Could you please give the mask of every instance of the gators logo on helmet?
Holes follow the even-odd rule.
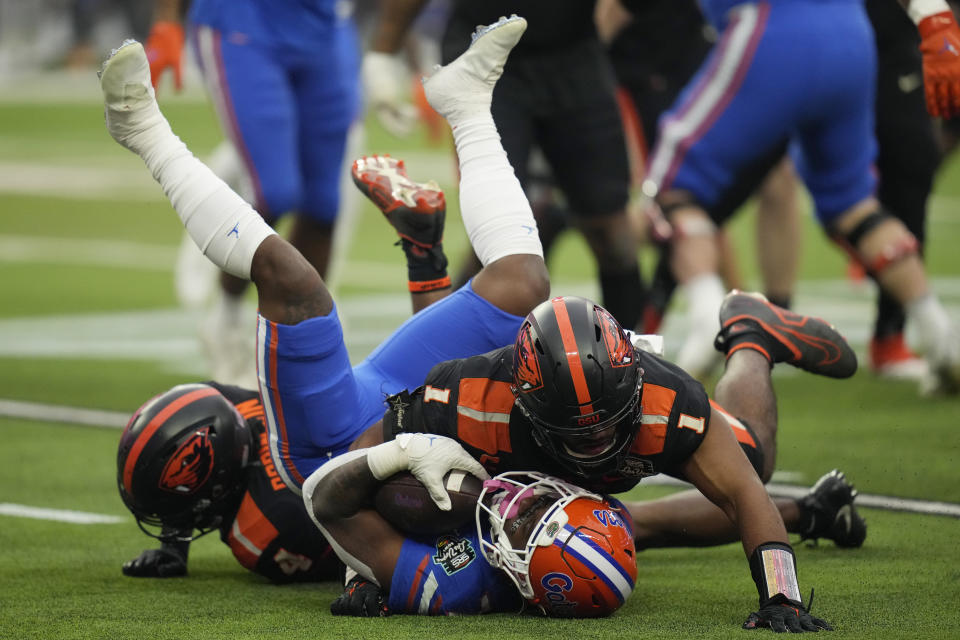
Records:
[[[179,494],[189,494],[194,492],[202,486],[209,477],[213,468],[214,451],[210,438],[210,426],[195,431],[178,449],[170,458],[161,473],[159,485],[161,489]]]
[[[621,367],[630,366],[634,360],[634,352],[632,344],[628,341],[621,327],[609,312],[599,307],[595,307],[597,318],[602,329],[604,341],[612,367]]]
[[[543,387],[543,381],[538,360],[535,353],[532,341],[529,322],[526,322],[520,330],[514,352],[514,379],[519,391],[528,392]]]

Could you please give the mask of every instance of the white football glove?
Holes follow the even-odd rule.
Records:
[[[364,55],[361,70],[363,85],[368,107],[372,110],[383,127],[394,136],[405,137],[411,133],[418,119],[417,108],[407,100],[407,90],[410,73],[405,64],[396,56],[380,52],[370,51]]]
[[[433,500],[441,510],[447,511],[451,510],[451,502],[444,485],[444,476],[450,471],[455,469],[467,472],[483,480],[489,479],[489,475],[481,465],[463,449],[457,441],[444,436],[421,433],[401,433],[393,440],[370,448],[367,453],[367,463],[372,474],[379,480],[383,480],[401,471],[409,470],[425,487]]]

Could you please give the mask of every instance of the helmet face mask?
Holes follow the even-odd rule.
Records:
[[[526,318],[520,330],[514,349],[514,389],[519,409],[531,422],[534,439],[552,459],[580,477],[592,478],[616,471],[629,450],[640,424],[641,413],[642,373],[633,347],[623,329],[605,309],[583,298],[568,296],[555,298],[539,305]]]
[[[552,477],[537,473],[507,472],[487,481],[478,502],[477,521],[481,550],[488,562],[506,573],[525,599],[548,615],[559,617],[597,617],[611,614],[623,604],[632,591],[636,578],[636,564],[629,518],[604,498]],[[489,532],[483,527],[485,521],[489,521]]]
[[[206,384],[179,385],[148,401],[132,417],[121,437],[118,452],[118,488],[123,501],[147,535],[165,540],[189,541],[216,529],[222,524],[225,511],[233,506],[243,491],[244,471],[252,443],[251,432],[233,404],[215,389]]]

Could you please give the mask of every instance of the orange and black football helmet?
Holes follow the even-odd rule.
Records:
[[[252,445],[252,434],[246,422],[231,403],[216,389],[206,384],[186,384],[177,386],[151,399],[133,414],[120,439],[117,461],[117,480],[121,498],[146,534],[166,540],[189,541],[221,526],[223,517],[243,493],[244,472]],[[161,527],[159,533],[147,527]]]
[[[564,296],[545,301],[533,309],[523,322],[514,348],[513,387],[519,408],[532,424],[533,436],[546,454],[579,477],[592,478],[616,471],[629,450],[640,425],[641,411],[642,372],[637,355],[625,331],[606,309],[586,299],[574,296]]]

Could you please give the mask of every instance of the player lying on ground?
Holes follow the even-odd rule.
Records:
[[[461,527],[431,535],[402,533],[371,506],[381,485],[379,465],[393,453],[382,445],[343,454],[316,471],[304,484],[304,503],[343,561],[359,574],[348,583],[346,591],[330,608],[336,614],[380,616],[392,613],[433,614],[458,614],[518,612],[527,604],[552,617],[595,617],[608,615],[618,609],[631,594],[638,573],[627,515],[619,503],[542,474],[505,474],[485,482],[472,518]],[[444,437],[408,433],[403,438],[424,440]]]
[[[255,282],[259,299],[258,370],[269,459],[276,474],[270,484],[281,483],[298,495],[303,478],[332,457],[347,450],[358,434],[382,416],[384,395],[419,384],[433,365],[445,359],[481,353],[512,341],[525,313],[548,296],[549,283],[531,210],[510,168],[489,115],[490,94],[507,54],[526,24],[515,17],[480,32],[464,63],[480,76],[477,87],[465,86],[473,76],[431,83],[429,95],[435,104],[444,104],[457,128],[454,136],[460,149],[461,211],[472,244],[486,266],[469,284],[410,319],[358,366],[351,368],[332,297],[318,274],[298,252],[263,223],[261,217],[202,164],[173,133],[155,101],[146,58],[140,43],[126,42],[105,64],[100,76],[108,131],[119,143],[140,155],[164,190],[197,246],[219,267]],[[156,504],[150,494],[164,469],[140,472],[152,462],[147,454],[161,447],[150,438],[170,433],[157,428],[184,402],[171,401],[171,408],[150,419],[130,424],[121,443],[118,478],[127,503],[136,507],[142,520],[176,518],[163,524],[187,531],[210,529],[212,518],[221,517],[220,527],[230,523],[205,500],[184,512],[181,504]],[[393,168],[378,177],[397,187],[396,199],[405,198],[405,207],[386,213],[404,241],[414,295],[428,300],[448,285],[439,239],[437,192],[410,190]],[[437,490],[437,501],[446,499],[441,480],[446,462],[430,459],[420,478]],[[271,537],[239,542],[262,561]],[[482,474],[482,469],[469,457],[460,462]]]
[[[558,297],[537,306],[525,320],[515,344],[475,357],[441,363],[430,372],[423,387],[396,396],[385,416],[381,431],[374,425],[360,440],[366,446],[405,432],[431,432],[455,438],[492,473],[531,469],[559,476],[598,492],[617,493],[633,487],[644,477],[660,472],[689,481],[716,506],[709,508],[733,523],[744,547],[759,594],[760,607],[744,624],[799,631],[830,627],[824,621],[811,617],[801,602],[794,557],[782,518],[763,487],[775,466],[777,411],[770,373],[774,362],[786,362],[815,373],[841,378],[854,374],[857,359],[845,340],[827,323],[774,307],[760,297],[734,291],[723,304],[717,346],[727,354],[726,368],[711,401],[701,385],[680,369],[654,355],[633,348],[626,333],[605,309],[579,297]],[[832,479],[852,508],[852,490],[840,477]],[[719,532],[697,531],[696,536],[727,536],[728,523]],[[689,525],[696,527],[704,523],[695,518]]]
[[[310,523],[301,501],[280,479],[271,460],[262,404],[258,392],[207,382],[221,394],[203,392],[203,385],[181,385],[156,397],[137,411],[121,441],[117,481],[126,504],[141,522],[161,528],[162,548],[147,550],[124,565],[124,572],[130,576],[161,577],[186,574],[189,544],[201,514],[214,526],[242,565],[277,582],[334,579],[340,567],[325,538]],[[722,512],[695,490],[667,498],[628,504],[634,520],[634,539],[637,549],[665,546],[697,546],[738,540],[738,532]],[[830,473],[800,500],[781,498],[775,500],[788,531],[814,539],[826,536],[842,546],[860,546],[866,530],[853,505],[854,492],[841,475]],[[401,161],[373,156],[354,163],[354,177],[361,189],[389,215],[397,215],[405,205],[390,194],[412,192],[432,194],[428,201],[438,204],[432,215],[434,238],[442,237],[442,193],[432,186],[414,184],[405,178]],[[143,442],[140,461],[128,480],[124,481],[127,453],[138,440]],[[215,433],[236,432],[247,447],[230,446],[233,437],[209,438],[208,425]],[[440,289],[425,293],[413,293],[415,306],[427,303],[423,298],[445,296],[450,289]],[[436,265],[447,263],[439,242],[429,250]],[[172,487],[185,487],[184,480],[193,481],[191,493],[171,491]],[[412,276],[421,259],[408,252]],[[123,489],[126,485],[144,487],[134,493]],[[147,425],[153,425],[149,435],[141,435]],[[198,536],[210,530],[200,526]]]
[[[659,466],[693,482],[735,521],[755,575],[762,606],[749,622],[811,629],[821,625],[802,608],[792,553],[781,518],[733,437],[730,425],[718,409],[710,409],[702,389],[670,365],[655,360],[643,363],[649,377],[675,387],[652,392],[655,408],[668,414],[644,416],[640,408],[641,377],[637,357],[621,328],[604,310],[590,306],[577,316],[580,332],[554,330],[552,353],[570,355],[557,361],[561,378],[577,366],[576,385],[547,386],[545,391],[559,394],[558,400],[528,409],[540,370],[553,377],[554,371],[539,365],[534,376],[523,366],[535,364],[518,358],[517,399],[506,382],[487,386],[494,422],[478,425],[496,429],[492,443],[496,455],[496,432],[504,433],[533,455],[523,467],[551,466],[594,481],[611,469],[606,489],[627,488]],[[346,354],[330,296],[316,272],[269,229],[251,209],[211,175],[173,135],[153,100],[143,48],[134,43],[118,50],[102,73],[108,129],[118,141],[141,155],[167,193],[192,236],[215,264],[255,280],[260,298],[259,349],[260,389],[270,430],[271,455],[283,481],[298,489],[304,477],[333,455],[344,452],[358,430],[374,421],[344,405],[358,384],[347,366],[348,384],[330,374],[329,351]],[[465,55],[432,76],[424,86],[429,101],[452,125],[461,165],[461,206],[472,243],[487,268],[473,280],[473,289],[486,282],[495,292],[512,293],[521,270],[511,270],[498,288],[491,280],[492,255],[491,240],[526,228],[527,236],[518,235],[510,258],[522,258],[546,280],[541,256],[514,249],[538,244],[528,206],[503,155],[489,111],[491,91],[510,49],[522,33],[524,21],[512,18],[483,31]],[[796,353],[763,328],[774,311],[746,296],[735,296],[731,311],[746,307],[752,318],[724,327],[724,347],[730,350],[726,379],[747,384],[750,395],[769,386],[769,363],[786,359],[819,372],[840,376],[852,374],[856,362],[843,339],[824,323],[800,317],[802,336],[825,341],[834,347],[838,361],[822,364],[808,349]],[[418,477],[437,484],[450,463],[469,464],[451,453],[448,459],[429,456]],[[741,398],[743,415],[754,415],[769,431],[771,392],[754,400]],[[464,350],[464,337],[449,329],[468,324],[445,322],[428,343],[449,339],[451,351]],[[461,290],[414,317],[414,326],[465,297]],[[531,330],[536,314],[521,329],[517,353],[535,358]],[[397,420],[426,417],[395,400],[389,416],[390,435]],[[570,412],[552,433],[536,415],[551,408]],[[513,349],[506,347],[494,362],[513,381]],[[669,428],[667,456],[652,450]],[[320,420],[346,417],[351,418],[346,426],[317,424]],[[582,365],[592,355],[591,386],[586,385]],[[481,225],[466,212],[484,203]],[[556,340],[572,337],[583,343],[557,349]],[[558,313],[565,301],[540,306],[549,315]],[[532,442],[534,428],[549,456],[544,457]],[[431,406],[423,398],[435,399],[428,389],[418,397],[418,408]],[[375,444],[381,431],[373,428],[362,445]],[[498,310],[516,313],[519,305],[504,301]],[[470,334],[478,333],[476,311],[471,311]],[[483,461],[493,467],[501,462],[486,455]],[[523,457],[504,454],[504,464]],[[467,442],[479,458],[484,450]],[[609,385],[600,393],[598,376]],[[635,437],[638,451],[627,456]],[[439,368],[442,374],[462,362]],[[497,417],[509,417],[510,430]],[[416,363],[402,361],[409,373]],[[449,428],[456,430],[455,410]],[[432,426],[421,420],[417,430]],[[551,438],[570,436],[568,443]]]

